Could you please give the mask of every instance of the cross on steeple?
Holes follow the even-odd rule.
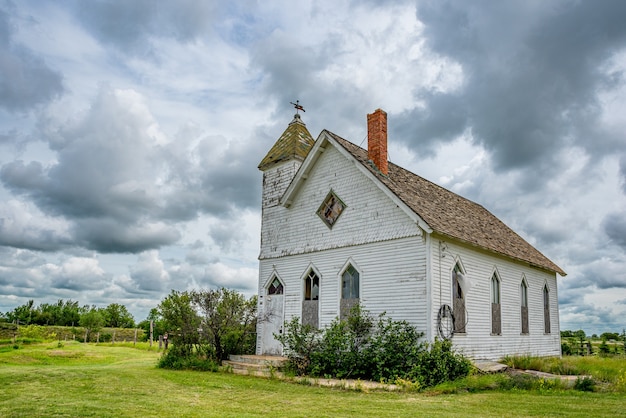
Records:
[[[304,110],[303,106],[299,105],[299,100],[297,100],[296,103],[290,102],[290,104],[292,104],[296,110],[297,115],[298,114],[300,110],[304,112],[305,112],[305,108]]]

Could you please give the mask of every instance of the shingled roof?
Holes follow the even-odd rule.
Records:
[[[281,162],[295,158],[301,161],[305,158],[315,142],[305,125],[302,121],[299,114],[295,114],[292,121],[267,154],[260,163],[258,168],[263,171],[272,166]]]
[[[328,131],[324,131],[347,151],[416,214],[435,232],[461,241],[529,264],[565,276],[565,272],[482,206],[458,195],[419,176],[393,163],[389,163],[388,175],[383,175],[368,159],[368,154],[366,150]]]

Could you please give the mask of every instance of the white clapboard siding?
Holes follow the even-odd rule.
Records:
[[[324,251],[262,260],[260,264],[260,289],[264,289],[269,280],[275,275],[281,278],[284,284],[285,304],[285,322],[296,316],[301,317],[304,286],[303,278],[311,267],[320,275],[320,328],[329,325],[339,314],[341,274],[349,262],[360,272],[360,301],[363,307],[374,315],[378,315],[384,312],[395,320],[407,320],[425,333],[427,325],[426,317],[427,313],[426,286],[425,246],[421,237],[410,237],[401,239],[348,247],[337,248]],[[261,312],[264,298],[260,296],[259,307]]]
[[[560,341],[555,274],[483,251],[446,240],[446,251],[440,252],[440,239],[431,239],[432,273],[433,327],[436,327],[436,314],[441,304],[451,304],[452,269],[459,259],[465,271],[465,277],[474,284],[465,296],[467,315],[466,334],[455,334],[452,340],[456,348],[472,358],[498,359],[506,355],[525,354],[544,356],[560,356]],[[501,319],[502,331],[501,335],[491,335],[491,277],[496,269],[500,280]],[[529,324],[529,334],[521,335],[521,307],[520,284],[524,276],[528,286]],[[550,289],[551,334],[544,334],[543,297],[543,286],[547,283]],[[441,277],[438,275],[441,267]]]
[[[280,206],[264,207],[260,258],[273,258],[286,255],[299,254],[411,236],[422,235],[420,228],[377,187],[356,168],[355,163],[342,155],[333,147],[328,147],[323,157],[319,159],[289,208]],[[346,208],[331,230],[317,215],[317,211],[331,190],[342,200]]]

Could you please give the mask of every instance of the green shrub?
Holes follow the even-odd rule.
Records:
[[[298,375],[304,375],[311,372],[311,358],[313,354],[318,348],[320,343],[319,339],[321,331],[308,324],[301,324],[298,317],[294,317],[290,322],[286,323],[282,334],[275,336],[282,345],[287,348],[286,352],[288,359],[288,369]]]
[[[157,367],[161,368],[177,370],[187,370],[210,371],[217,372],[219,367],[217,363],[210,358],[205,356],[201,353],[195,353],[189,354],[186,350],[177,349],[176,346],[171,346],[171,348],[164,352],[157,363]]]
[[[436,339],[428,350],[421,352],[417,360],[417,364],[411,372],[411,376],[414,380],[419,381],[421,385],[426,387],[433,386],[446,381],[451,381],[468,375],[472,367],[471,362],[460,354],[454,352],[452,348],[452,343],[448,340],[441,341]]]
[[[578,377],[576,380],[574,385],[574,389],[582,391],[591,392],[593,392],[595,388],[595,382],[592,378],[588,377],[584,377],[582,378]]]
[[[319,346],[311,355],[311,369],[314,375],[342,378],[370,378],[370,367],[372,363],[365,350],[369,343],[372,336],[373,320],[367,311],[362,310],[359,305],[355,305],[347,319],[342,321],[337,319],[323,332]]]
[[[320,331],[306,325],[301,325],[298,317],[285,324],[285,333],[275,336],[283,345],[289,360],[287,368],[300,375],[309,374],[314,376],[362,379],[391,382],[406,381],[417,383],[416,387],[424,388],[445,381],[467,376],[471,368],[471,363],[461,355],[453,352],[450,341],[436,341],[431,345],[421,341],[423,335],[406,321],[394,321],[382,314],[376,320],[366,311],[356,305],[346,320],[335,319],[328,328]]]
[[[568,342],[562,342],[561,345],[561,351],[562,355],[570,355],[574,354],[574,351]]]
[[[404,380],[407,376],[407,371],[412,370],[417,367],[420,357],[427,348],[427,345],[419,340],[424,336],[406,321],[394,321],[381,315],[378,321],[377,326],[369,345],[364,349],[365,359],[369,362],[367,366],[371,373],[372,380],[379,381],[389,381]]]
[[[26,326],[19,326],[19,334],[21,338],[29,339],[44,340],[51,340],[56,339],[56,334],[53,332],[49,332],[48,328],[44,326],[36,325],[30,325]]]

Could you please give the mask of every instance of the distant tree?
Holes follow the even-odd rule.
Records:
[[[37,315],[37,313],[34,307],[34,300],[31,299],[23,305],[17,307],[12,311],[7,313],[7,318],[9,322],[13,322],[19,325],[29,325],[32,323],[33,317]]]
[[[164,326],[168,333],[170,341],[174,344],[179,355],[183,357],[189,357],[200,348],[200,339],[198,330],[200,325],[200,319],[191,302],[191,298],[189,292],[180,292],[172,290],[170,294],[159,304],[158,309],[162,316],[164,322]]]
[[[112,303],[102,310],[102,313],[105,319],[105,326],[116,328],[133,328],[135,324],[133,316],[128,312],[127,308],[123,305],[115,303]]]
[[[607,339],[603,337],[602,340],[602,341],[598,348],[599,348],[600,354],[605,355],[610,353],[610,348],[607,343]]]
[[[244,348],[247,339],[254,334],[256,327],[257,300],[255,296],[247,300],[240,292],[223,288],[214,290],[195,291],[191,293],[191,300],[201,313],[201,336],[214,348],[216,360],[220,362],[225,359],[228,354],[240,353]]]
[[[79,325],[85,328],[85,342],[88,342],[89,335],[100,330],[105,324],[105,320],[102,314],[95,306],[90,309],[82,314],[80,317]]]
[[[56,325],[65,326],[74,326],[78,324],[80,320],[80,316],[82,311],[79,305],[79,301],[66,300],[68,301],[63,302],[59,299],[58,305],[62,304],[60,322],[60,323]]]
[[[605,332],[600,335],[600,337],[601,339],[606,340],[618,340],[619,338],[619,333],[607,332]]]
[[[147,341],[150,336],[150,323],[152,320],[153,326],[153,334],[156,339],[159,335],[163,335],[167,332],[164,320],[158,308],[152,308],[149,313],[146,319],[140,322],[137,326],[144,330],[144,335]]]

